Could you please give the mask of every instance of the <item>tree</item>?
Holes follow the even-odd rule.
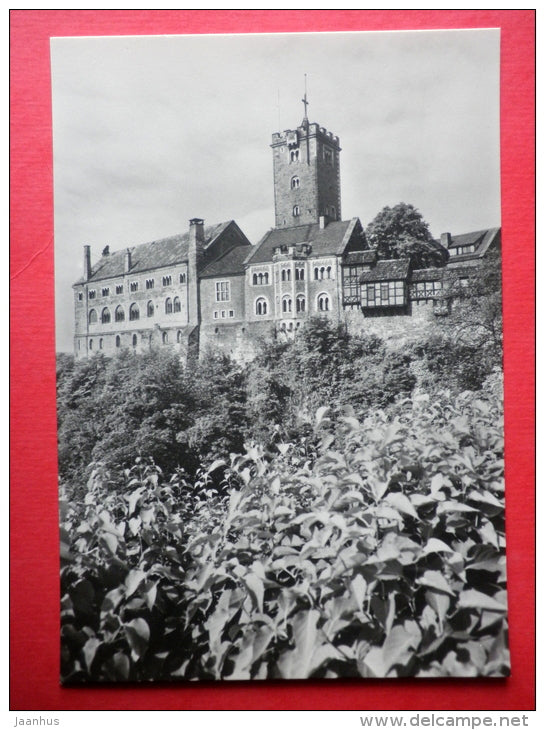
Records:
[[[376,248],[379,259],[410,258],[415,267],[424,268],[431,266],[443,265],[446,261],[447,253],[445,249],[433,239],[428,226],[417,209],[410,204],[400,203],[392,208],[388,206],[384,207],[367,227],[366,232],[366,238],[370,248]]]

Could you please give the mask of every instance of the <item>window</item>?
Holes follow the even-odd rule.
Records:
[[[268,304],[266,299],[264,298],[260,298],[256,300],[255,308],[256,314],[262,316],[262,315],[266,315],[268,310]]]
[[[288,313],[292,311],[292,301],[290,297],[284,297],[282,301],[282,310],[284,313]]]
[[[219,313],[216,309],[216,311],[214,311],[213,315],[214,319],[217,319],[219,317]]]
[[[89,350],[92,350],[93,348],[93,341],[91,338],[89,341]]]
[[[228,316],[230,317],[228,318],[234,318],[234,310],[229,310]]]
[[[389,286],[387,282],[385,283],[381,283],[380,286],[380,297],[382,302],[387,302],[389,299]]]
[[[120,305],[115,309],[114,318],[116,322],[123,322],[125,319],[125,315],[123,307]]]
[[[164,331],[162,334],[162,343],[164,344],[168,344],[168,332]]]
[[[102,350],[103,348],[103,338],[100,338],[99,343],[99,349]]]
[[[181,311],[181,302],[179,298],[180,297],[175,297],[173,303],[174,313],[180,313]]]
[[[221,318],[226,318],[226,310],[221,310]]]
[[[321,281],[322,279],[323,281],[325,272],[325,267],[322,266],[320,269],[320,273],[319,277]]]
[[[147,317],[153,317],[154,315],[154,305],[153,301],[149,300],[147,304]]]
[[[116,285],[116,294],[122,294],[123,292],[123,284],[118,284],[120,285]]]
[[[296,268],[295,271],[295,279],[298,280],[303,281],[305,277],[305,275],[304,277],[305,272],[304,268]]]
[[[298,189],[300,186],[300,180],[298,176],[295,176],[291,178],[291,189]]]
[[[146,290],[153,289],[154,287],[154,279],[152,278],[150,279],[146,279]]]
[[[121,339],[119,335],[116,336],[115,344],[116,348],[119,348],[121,345]]]
[[[103,297],[109,296],[109,287],[103,287],[101,291]]]
[[[290,151],[290,162],[298,162],[299,160],[299,149],[295,149]]]
[[[111,322],[111,317],[109,309],[107,307],[102,310],[101,316],[101,320],[102,324],[106,324]]]
[[[130,292],[134,292],[138,291],[138,282],[136,281],[130,283]]]
[[[331,165],[333,164],[333,152],[330,148],[326,147],[323,148],[324,156],[325,163]]]
[[[299,312],[304,312],[306,308],[306,301],[304,296],[302,295],[298,295],[296,301],[296,311]]]
[[[92,309],[91,309],[88,316],[89,324],[93,324],[97,323],[98,319],[96,310]]]
[[[92,289],[88,291],[88,298],[90,299],[94,299],[96,296],[96,290]]]
[[[258,275],[254,273],[252,279],[252,283],[254,286],[258,284]]]
[[[173,311],[173,307],[172,298],[168,297],[165,302],[165,313],[170,315]]]
[[[83,299],[83,294],[84,293],[80,292],[78,294],[78,301],[82,301]]]
[[[177,342],[178,344],[182,342],[182,333],[179,329],[177,332]]]
[[[184,284],[182,283],[186,283],[186,274],[184,273],[180,273],[179,276],[179,283]]]
[[[216,301],[219,302],[230,301],[230,281],[218,281],[215,285]]]
[[[137,335],[135,334],[133,334],[132,339],[132,346],[135,347],[137,346]]]
[[[297,205],[296,204],[293,208],[293,215],[294,217],[298,217],[300,214],[300,207]]]
[[[130,321],[134,321],[139,320],[139,309],[137,304],[136,303],[132,303],[129,310],[129,319]]]
[[[326,274],[328,279],[329,279],[333,278],[331,277],[332,271],[332,267],[330,266],[328,266],[326,270]]]
[[[318,267],[315,267],[314,270],[314,279],[317,280],[319,279],[319,271]]]
[[[165,286],[170,286],[172,283],[172,279],[171,275],[167,275],[162,277],[162,285]]]
[[[323,293],[318,296],[317,302],[317,306],[319,311],[330,311],[330,302],[328,294]]]

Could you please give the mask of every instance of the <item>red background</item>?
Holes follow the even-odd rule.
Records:
[[[535,708],[534,425],[534,254],[535,14],[533,10],[339,10],[188,10],[11,10],[11,526],[10,537],[11,559],[11,710],[177,710],[276,710],[530,710]],[[50,36],[425,29],[501,27],[501,145],[506,413],[506,459],[509,620],[513,675],[505,680],[418,680],[197,684],[164,686],[61,688],[59,682],[58,534],[57,530],[52,152],[49,46]]]

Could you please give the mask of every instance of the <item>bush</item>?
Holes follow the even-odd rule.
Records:
[[[209,486],[219,462],[192,484],[179,473],[166,482],[157,467],[141,462],[112,483],[100,468],[91,478],[85,500],[76,504],[61,499],[63,681],[286,678],[357,676],[503,676],[510,671],[506,644],[501,405],[493,395],[483,394],[464,393],[455,398],[445,393],[432,400],[423,395],[399,403],[395,420],[376,410],[360,421],[346,408],[335,433],[326,408],[319,408],[313,430],[319,445],[316,461],[309,460],[299,443],[279,442],[272,460],[256,445],[231,459],[225,478],[233,485],[225,495]]]

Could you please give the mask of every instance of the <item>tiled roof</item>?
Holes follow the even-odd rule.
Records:
[[[311,257],[317,257],[335,254],[342,254],[358,221],[357,217],[347,221],[338,221],[330,222],[325,228],[321,229],[318,223],[285,228],[273,229],[266,234],[256,246],[254,252],[246,262],[250,264],[264,263],[272,260],[274,249],[281,246],[291,246],[302,243],[311,244],[312,250]]]
[[[366,264],[374,264],[377,258],[377,254],[376,249],[371,249],[369,250],[348,252],[345,256],[344,262],[349,265]]]
[[[238,246],[228,251],[222,256],[211,263],[200,273],[200,278],[207,277],[213,277],[231,275],[244,274],[244,264],[249,255],[252,253],[254,247],[250,246]]]
[[[360,283],[371,282],[375,282],[407,279],[409,273],[410,265],[409,259],[395,259],[391,260],[384,260],[378,261],[375,267],[371,270],[362,273],[360,277]]]
[[[426,281],[435,281],[442,280],[443,276],[444,270],[443,268],[428,268],[424,269],[417,269],[412,271],[411,276],[411,281],[415,282]]]
[[[141,273],[150,270],[170,266],[187,261],[189,236],[188,232],[133,246],[128,249],[131,253],[131,274]],[[124,264],[126,248],[102,257],[93,267],[88,281],[96,281],[124,275]],[[205,257],[206,250],[217,237],[230,225],[231,221],[205,227],[204,231],[205,243]],[[75,283],[83,283],[82,279]]]

